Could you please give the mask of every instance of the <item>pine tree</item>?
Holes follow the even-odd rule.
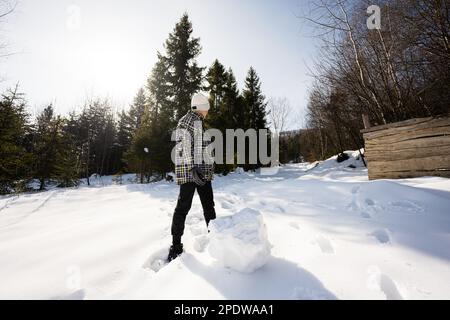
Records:
[[[137,130],[140,126],[141,124],[142,118],[144,114],[147,103],[147,97],[146,97],[144,88],[140,88],[137,93],[131,106],[129,113],[129,115],[133,131]]]
[[[222,114],[222,101],[225,94],[225,85],[227,78],[227,74],[223,65],[216,59],[208,71],[206,77],[207,85],[203,88],[207,91],[209,91],[209,99],[211,107],[208,114],[206,121],[207,126],[211,128],[215,128],[224,131],[226,125],[223,120],[224,116],[226,116]]]
[[[59,140],[59,146],[62,146],[57,149],[57,159],[55,167],[55,179],[58,183],[58,187],[73,187],[78,185],[80,176],[79,171],[78,163],[79,161],[75,139],[73,137],[67,129],[69,124],[69,120],[65,119],[63,121],[62,131]]]
[[[204,68],[199,67],[195,59],[201,53],[200,39],[192,37],[192,25],[186,12],[177,24],[167,40],[165,44],[166,54],[164,58],[169,68],[169,81],[171,90],[172,102],[172,108],[175,112],[175,119],[177,120],[183,116],[190,108],[191,96],[201,88],[202,78],[202,72]]]
[[[118,117],[118,121],[117,126],[118,130],[117,137],[117,142],[119,146],[124,152],[128,149],[131,144],[132,139],[135,131],[136,129],[132,124],[132,120],[129,114],[129,113],[124,110],[122,110]]]
[[[150,94],[148,106],[150,106],[149,112],[149,116],[153,122],[158,123],[160,120],[169,121],[171,126],[175,126],[176,122],[175,115],[175,111],[173,108],[173,104],[171,101],[172,87],[169,81],[171,78],[168,61],[161,53],[157,52],[158,59],[147,81],[147,88]]]
[[[79,133],[76,136],[76,144],[79,149],[80,157],[80,164],[82,176],[86,178],[89,186],[90,183],[89,176],[95,173],[101,175],[112,174],[120,170],[117,148],[116,149],[117,137],[117,130],[113,112],[111,106],[107,100],[94,99],[88,102],[80,115],[76,121],[75,131]]]
[[[243,95],[245,106],[246,113],[247,123],[248,128],[259,129],[263,129],[267,128],[266,111],[266,106],[265,97],[262,93],[260,79],[253,67],[251,67],[246,78],[245,83],[245,88],[243,91]]]
[[[133,136],[133,140],[130,148],[125,154],[125,158],[127,162],[130,169],[138,174],[140,183],[149,182],[150,178],[152,175],[152,166],[151,155],[150,151],[153,152],[152,144],[151,129],[151,124],[149,108],[147,107],[144,112],[141,124]]]
[[[171,159],[171,152],[174,144],[171,140],[171,135],[176,126],[177,121],[190,109],[191,96],[201,88],[203,68],[199,67],[195,60],[201,49],[198,38],[192,38],[192,25],[185,13],[165,42],[165,53],[157,53],[158,59],[147,81],[147,87],[149,95],[143,119],[134,137],[130,148],[126,155],[127,164],[136,171],[140,173],[141,182],[148,180],[153,171],[159,172],[162,177],[169,171],[174,169]]]
[[[168,62],[166,58],[158,52],[158,60],[153,69],[147,81],[147,87],[149,94],[145,108],[139,128],[135,131],[130,148],[126,153],[125,158],[130,170],[134,171],[139,174],[141,183],[148,182],[154,170],[163,173],[170,168],[171,161],[170,157],[171,147],[171,138],[170,133],[175,125],[175,120],[173,106],[171,99],[171,88],[169,84],[169,78],[170,78]]]
[[[227,82],[229,78],[228,74],[223,65],[216,59],[208,71],[206,78],[207,84],[204,89],[210,92],[209,100],[211,105],[206,122],[207,127],[217,129],[221,131],[223,135],[223,150],[225,150],[226,142],[226,129],[232,128],[232,114],[228,108],[234,108],[229,104],[232,103],[230,96],[231,91],[228,92]],[[215,169],[217,173],[228,173],[230,169],[225,162],[225,153],[222,160],[224,164],[216,164]]]
[[[61,118],[54,116],[54,111],[52,105],[48,105],[37,118],[36,131],[34,135],[33,156],[34,154],[34,177],[39,180],[39,190],[44,190],[45,188],[46,181],[56,177],[56,167],[58,160],[58,149],[63,147],[61,144],[60,133],[62,121]]]
[[[69,187],[78,185],[79,175],[77,168],[77,156],[74,139],[65,127],[70,122],[59,116],[55,116],[53,107],[50,105],[43,110],[41,114],[37,117],[36,130],[34,134],[33,154],[34,166],[33,177],[39,180],[40,185],[39,189],[44,190],[48,179],[57,182],[59,187]]]
[[[245,83],[245,87],[243,91],[244,112],[245,118],[245,124],[246,128],[251,128],[256,130],[263,129],[267,129],[266,110],[266,106],[265,97],[262,93],[260,80],[255,70],[251,67],[246,78]],[[247,165],[246,168],[253,170],[261,166],[258,159],[258,165]],[[259,134],[258,136],[257,148],[259,153]]]
[[[210,112],[218,112],[223,98],[225,93],[225,87],[227,79],[227,74],[224,66],[216,59],[208,70],[206,77],[207,85],[203,88],[210,93],[210,101],[211,107]]]
[[[28,116],[25,111],[25,101],[22,94],[18,93],[17,85],[16,88],[3,94],[0,103],[0,194],[6,194],[15,191],[20,191],[20,188],[26,186],[26,181],[31,178],[31,167],[32,159],[31,155],[26,148],[24,141],[29,131],[28,122]]]
[[[141,125],[145,110],[148,103],[144,88],[140,88],[137,93],[131,106],[129,111],[122,110],[122,111],[119,115],[119,119],[117,125],[117,141],[115,150],[117,153],[116,158],[117,156],[119,162],[118,167],[120,172],[127,171],[126,164],[124,160],[124,156],[131,147],[133,140],[135,134]]]
[[[226,129],[232,129],[245,128],[245,117],[243,104],[243,100],[239,93],[239,91],[237,87],[237,83],[231,68],[229,68],[226,75],[225,92],[221,105],[221,111],[223,124]],[[232,170],[237,166],[235,165],[224,165],[223,173],[226,174]],[[226,131],[224,131],[224,150],[226,150],[226,145],[227,141],[226,136]],[[234,158],[236,159],[237,155],[235,150]],[[226,154],[224,154],[225,160],[226,162]]]
[[[231,68],[229,68],[226,75],[225,92],[222,103],[222,113],[227,115],[226,120],[227,118],[226,128],[245,128],[244,122],[245,124],[243,111],[244,111],[242,98],[240,96],[239,91],[237,87],[237,83],[233,72]]]
[[[150,94],[150,99],[147,118],[147,129],[150,136],[149,151],[153,169],[161,174],[163,178],[166,172],[173,170],[173,165],[171,159],[171,151],[174,145],[171,139],[171,134],[176,126],[176,111],[171,97],[173,85],[170,83],[171,77],[169,70],[169,60],[158,52],[158,61],[152,71],[147,83]]]

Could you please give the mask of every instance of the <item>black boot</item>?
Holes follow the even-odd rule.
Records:
[[[168,258],[168,262],[170,262],[176,258],[183,253],[183,244],[181,243],[177,244],[175,244],[171,245],[169,252]]]

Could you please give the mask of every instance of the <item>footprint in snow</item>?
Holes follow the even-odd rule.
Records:
[[[332,295],[328,293],[306,286],[302,287],[298,286],[299,287],[295,287],[291,295],[291,298],[295,300],[335,300],[336,298]]]
[[[387,300],[403,300],[403,298],[398,289],[397,286],[393,280],[388,276],[384,274],[380,274],[380,287],[383,292],[385,295]]]
[[[359,192],[360,188],[360,187],[358,184],[357,186],[353,186],[351,190],[352,195],[353,194],[357,194]]]
[[[235,202],[232,198],[228,198],[227,200],[226,198],[226,201],[232,204],[236,203]]]
[[[203,252],[208,244],[209,244],[209,239],[207,235],[202,235],[198,237],[197,237],[194,242],[194,249],[198,252]]]
[[[323,254],[334,254],[335,252],[334,248],[330,240],[321,235],[316,238],[315,242],[319,247]]]
[[[202,235],[207,233],[207,231],[206,224],[199,223],[201,224],[196,224],[189,227],[190,232],[195,236],[197,236]]]
[[[225,209],[230,209],[232,208],[232,204],[230,202],[226,201],[222,201],[221,204],[222,208]]]
[[[369,289],[381,291],[385,296],[387,300],[402,300],[404,299],[402,295],[399,290],[397,285],[393,279],[387,275],[381,272],[380,268],[377,266],[372,266],[368,268],[368,272],[369,276],[367,280],[367,286]]]
[[[80,290],[75,291],[67,295],[64,295],[51,298],[51,300],[84,300],[86,295],[86,293],[84,289],[80,289]]]
[[[186,219],[186,225],[195,225],[199,223],[202,218],[201,219],[201,215],[197,214],[191,214],[193,215],[188,215]]]
[[[375,237],[378,242],[382,244],[387,244],[391,242],[391,239],[388,231],[384,229],[379,229],[374,231],[369,235]]]
[[[295,229],[299,230],[300,228],[298,223],[293,221],[289,223],[289,226]]]
[[[394,209],[400,209],[401,211],[405,211],[413,213],[420,213],[424,211],[423,207],[421,206],[417,203],[412,201],[404,200],[399,200],[401,201],[397,201],[389,202],[389,205]]]
[[[364,211],[363,211],[361,212],[360,213],[361,217],[366,219],[370,219],[371,217],[372,216],[368,213]]]
[[[352,195],[352,199],[351,203],[348,204],[347,207],[348,208],[352,211],[356,211],[359,210],[359,206],[357,200],[357,195],[360,189],[360,187],[358,184],[357,186],[353,186],[351,190]]]
[[[150,270],[156,273],[157,272],[161,270],[164,266],[168,264],[167,259],[169,249],[168,247],[166,248],[162,248],[151,254],[142,267],[145,269]]]

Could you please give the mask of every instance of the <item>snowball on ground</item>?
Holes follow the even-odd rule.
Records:
[[[266,228],[262,214],[258,211],[249,208],[245,208],[234,215],[220,218],[212,221],[210,225],[211,232],[210,237],[209,252],[222,266],[227,267],[240,272],[250,273],[261,267],[267,262],[270,255],[271,244],[269,243]]]

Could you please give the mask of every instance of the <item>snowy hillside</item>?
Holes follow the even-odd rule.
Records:
[[[145,185],[133,184],[113,185],[110,178],[90,187],[84,186],[77,189],[56,189],[46,192],[0,198],[0,298],[79,299],[366,299],[450,299],[450,216],[450,180],[430,177],[390,181],[368,181],[367,172],[355,158],[356,151],[350,159],[339,165],[333,158],[315,166],[311,164],[295,164],[283,166],[274,176],[245,173],[235,173],[213,180],[218,221],[209,235],[203,221],[201,206],[197,195],[186,223],[184,242],[185,254],[165,267],[159,261],[165,257],[171,240],[170,223],[179,188],[173,183],[163,182]],[[234,223],[240,231],[237,245],[229,235],[234,234],[233,221],[240,221],[260,231],[250,236],[242,224]],[[249,250],[237,261],[240,252],[230,250],[241,245]],[[239,212],[243,217],[228,217]],[[238,272],[233,266],[238,267],[247,272]]]

